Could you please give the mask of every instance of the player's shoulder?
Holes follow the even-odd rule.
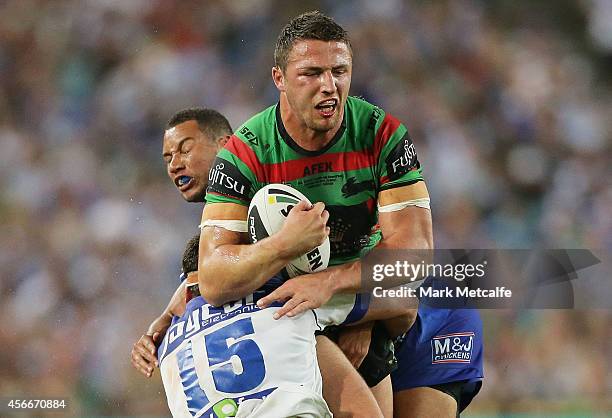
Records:
[[[277,105],[273,105],[252,116],[235,131],[234,136],[239,139],[250,147],[254,149],[261,146],[275,137],[276,124],[275,115]]]
[[[373,128],[382,114],[384,116],[385,112],[378,106],[369,102],[362,98],[355,96],[349,96],[347,99],[347,116],[348,122],[361,128]]]
[[[278,103],[267,108],[250,118],[237,129],[225,148],[237,156],[241,159],[247,158],[254,164],[259,164],[264,163],[270,159],[268,158],[279,145],[279,136],[276,119]]]
[[[371,141],[380,142],[381,139],[395,132],[402,124],[398,119],[389,113],[385,112],[382,108],[375,104],[369,102],[362,98],[353,96],[347,97],[347,122],[358,135],[369,137]]]
[[[356,115],[365,115],[369,114],[374,111],[384,112],[380,107],[375,104],[369,102],[363,98],[358,96],[348,96],[347,100],[347,104],[349,111]]]
[[[396,117],[387,112],[378,105],[371,103],[360,97],[354,96],[349,96],[347,99],[347,113],[351,123],[357,125],[361,128],[367,128],[376,132],[384,125],[392,124],[393,125],[400,125],[401,123]]]

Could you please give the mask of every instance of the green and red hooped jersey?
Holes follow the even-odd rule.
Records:
[[[276,183],[288,184],[300,191],[313,202],[324,201],[329,214],[331,254],[330,265],[336,265],[355,260],[375,246],[382,239],[377,223],[377,195],[381,191],[422,181],[422,172],[413,143],[405,126],[396,119],[379,108],[359,98],[349,97],[346,102],[342,125],[335,136],[325,148],[317,151],[304,150],[287,134],[280,116],[280,105],[274,105],[253,117],[240,127],[217,156],[209,175],[209,185],[206,197],[206,203],[235,203],[248,206],[254,194],[267,184]]]

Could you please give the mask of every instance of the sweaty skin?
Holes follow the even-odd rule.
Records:
[[[350,86],[352,67],[351,52],[345,43],[314,40],[300,40],[293,45],[286,68],[273,67],[271,76],[279,92],[281,118],[287,132],[300,147],[310,152],[324,148],[339,131]],[[304,230],[299,229],[299,221],[296,228],[260,241],[248,250],[244,248],[248,242],[245,237],[230,233],[216,234],[202,232],[200,246],[200,286],[204,296],[219,304],[242,297],[261,285],[269,276],[289,261],[287,254],[294,251]],[[259,302],[263,307],[276,300],[286,303],[278,314],[292,316],[326,303],[333,294],[340,292],[356,293],[360,288],[361,263],[358,261],[329,268],[324,272],[293,278]],[[382,233],[381,248],[402,249],[431,249],[433,245],[430,210],[410,206],[400,211],[379,214],[379,222]],[[324,390],[337,392],[324,394],[335,414],[351,406],[354,393],[348,384],[327,372],[324,357],[320,366],[325,380]],[[428,197],[427,189],[423,181],[381,192],[377,197],[379,206]],[[238,204],[226,203],[222,209],[219,204],[208,204],[201,219],[225,219],[246,220],[246,208]],[[231,254],[235,255],[239,262],[222,270],[221,258],[232,259]],[[249,274],[253,280],[246,282],[244,274]],[[385,285],[394,287],[398,284],[389,281]],[[291,213],[288,218],[289,223],[295,214]]]
[[[326,146],[340,128],[351,80],[352,68],[351,51],[344,42],[305,39],[294,42],[285,70],[276,67],[272,68],[272,78],[279,92],[282,121],[287,131],[299,146],[307,150],[319,150]],[[216,238],[204,230],[200,242],[200,291],[211,304],[220,304],[243,297],[259,287],[272,275],[279,271],[292,259],[319,245],[326,236],[320,235],[306,251],[299,252],[304,237],[309,234],[323,231],[326,226],[322,218],[305,211],[291,211],[281,232],[250,246],[247,240],[231,234],[225,234],[225,239]],[[264,307],[276,300],[287,302],[279,312],[279,317],[286,314],[295,315],[323,304],[337,292],[356,293],[360,288],[360,261],[326,269],[324,272],[293,278],[259,302]],[[379,221],[383,235],[382,248],[404,249],[409,248],[429,249],[433,247],[430,210],[410,206],[400,211],[380,214]],[[424,182],[418,182],[411,185],[383,191],[377,196],[380,206],[429,196]],[[224,219],[246,220],[246,208],[240,205],[228,203],[223,206],[213,203],[206,206],[201,220]],[[228,266],[220,261],[233,259],[230,255],[237,256],[240,262]],[[337,103],[322,110],[321,104]],[[395,287],[397,283],[388,282],[389,287]]]
[[[200,291],[210,303],[217,305],[246,296],[295,257],[320,244],[329,233],[324,205],[320,204],[316,210],[296,206],[289,216],[283,234],[278,234],[249,246],[246,235],[212,227],[204,228],[201,235],[199,275]],[[289,135],[305,150],[318,150],[326,146],[339,130],[350,86],[352,59],[349,48],[342,42],[328,42],[313,40],[304,40],[294,43],[286,69],[272,69],[272,77],[280,93],[281,118]],[[264,304],[277,300],[286,301],[281,313],[291,316],[323,304],[335,293],[344,292],[355,293],[360,287],[360,261],[331,268],[320,274],[297,277],[288,281],[265,300]],[[363,382],[336,346],[330,342],[331,348],[321,343],[318,351],[324,382],[324,393],[334,413],[338,415],[347,408],[360,416],[381,416],[380,410],[368,412],[367,405],[362,408],[351,409],[356,403],[352,400],[358,385],[363,389]],[[391,248],[432,248],[430,211],[413,206],[398,212],[380,214],[379,220],[383,236],[381,244]],[[415,184],[381,192],[378,196],[379,206],[428,196],[424,183]],[[222,204],[216,203],[205,206],[202,220],[215,219],[246,220],[246,207],[229,203]],[[326,362],[325,357],[331,358],[340,353],[348,367],[339,367],[336,361]],[[181,181],[179,160],[173,173],[175,182]],[[179,156],[178,149],[169,153]],[[341,375],[347,377],[341,381],[336,380]],[[182,194],[187,199],[191,195]]]

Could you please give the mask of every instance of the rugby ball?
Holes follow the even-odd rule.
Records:
[[[280,231],[290,210],[300,201],[304,200],[310,203],[309,199],[293,187],[282,184],[271,184],[264,187],[257,192],[251,201],[248,212],[248,226],[250,241],[254,243]],[[303,255],[291,261],[285,268],[285,272],[289,278],[299,275],[321,271],[327,268],[330,256],[330,248],[329,237],[322,244]]]

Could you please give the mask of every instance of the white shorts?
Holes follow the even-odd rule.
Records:
[[[243,401],[239,406],[235,418],[286,418],[290,417],[311,418],[332,418],[332,414],[322,396],[302,386],[293,386],[285,385],[276,389],[264,399],[252,399]]]

